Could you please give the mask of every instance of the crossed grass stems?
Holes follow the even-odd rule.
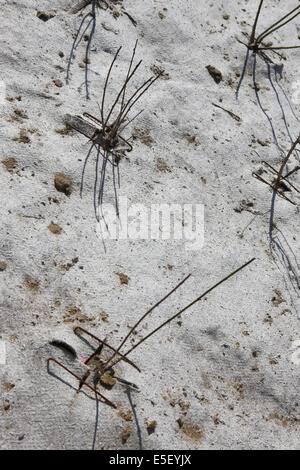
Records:
[[[266,161],[262,162],[269,172],[275,176],[274,180],[269,181],[262,177],[260,173],[254,172],[252,174],[255,178],[267,185],[272,189],[272,194],[269,220],[269,244],[271,256],[280,271],[280,264],[286,271],[287,277],[297,297],[299,298],[300,281],[298,272],[299,266],[297,259],[293,250],[281,229],[277,227],[274,221],[275,217],[275,204],[277,195],[283,198],[294,206],[298,205],[292,200],[286,196],[285,192],[295,190],[299,195],[300,191],[296,187],[289,179],[293,175],[300,169],[300,165],[296,165],[292,170],[288,171],[285,175],[283,174],[290,158],[297,149],[296,147],[300,144],[300,133],[297,138],[292,144],[282,161],[279,170],[276,169]],[[291,296],[291,300],[297,312],[297,307],[294,303]],[[287,289],[288,284],[286,283]],[[276,227],[276,232],[274,233]]]
[[[239,90],[244,79],[250,52],[254,53],[253,67],[253,71],[252,75],[254,88],[259,105],[269,121],[275,142],[281,153],[282,149],[279,147],[271,119],[263,108],[260,101],[256,79],[256,60],[257,54],[267,64],[269,79],[279,101],[278,96],[271,78],[270,64],[274,63],[271,58],[267,55],[265,51],[270,51],[278,56],[282,59],[285,58],[278,50],[283,50],[300,48],[300,45],[294,46],[272,46],[263,42],[267,37],[292,21],[300,14],[300,5],[291,10],[261,33],[256,36],[256,31],[259,18],[264,0],[260,0],[250,35],[247,43],[237,40],[247,47],[247,51],[241,76],[236,91],[236,97],[238,97]],[[298,193],[300,192],[288,178],[300,169],[297,164],[294,169],[283,175],[284,170],[292,153],[300,151],[296,148],[300,141],[300,135],[297,139],[293,140],[290,134],[282,106],[279,102],[283,114],[283,118],[291,143],[291,147],[287,154],[283,159],[280,169],[276,170],[272,165],[265,161],[262,162],[269,172],[275,175],[275,179],[270,182],[263,178],[260,174],[253,172],[253,176],[273,189],[274,198],[277,194],[294,205],[297,204],[286,196],[285,192],[290,190],[289,186]],[[270,231],[271,239],[273,223]]]
[[[76,327],[73,332],[81,337],[80,333],[84,333],[97,341],[99,345],[89,358],[83,363],[87,369],[83,377],[77,375],[61,363],[52,357],[47,359],[48,367],[51,361],[55,363],[72,375],[80,382],[76,393],[78,393],[84,385],[90,389],[106,403],[116,409],[116,405],[99,392],[96,388],[102,377],[107,374],[111,377],[128,386],[138,389],[135,385],[123,379],[116,377],[113,367],[120,361],[126,362],[141,373],[141,369],[127,357],[130,353],[157,332],[202,299],[221,284],[228,280],[255,260],[255,258],[253,258],[235,270],[208,289],[198,297],[183,308],[145,336],[125,352],[119,352],[143,320],[150,315],[153,310],[157,307],[182,285],[191,275],[187,276],[168,293],[150,308],[135,324],[116,349],[81,327]],[[110,357],[106,360],[102,360],[101,355],[103,347],[107,347],[112,353]],[[86,380],[93,374],[94,382],[94,386],[90,385]]]
[[[275,193],[289,202],[294,205],[298,205],[284,194],[285,192],[290,190],[287,184],[299,194],[300,190],[288,179],[291,175],[296,173],[300,168],[298,164],[290,171],[284,175],[283,174],[285,168],[291,156],[296,149],[296,148],[300,143],[300,133],[298,138],[293,142],[287,154],[283,160],[278,171],[271,165],[265,161],[262,162],[265,167],[274,175],[277,177],[271,182],[270,182],[263,178],[259,173],[253,172],[252,175],[257,179],[271,187]]]
[[[105,179],[107,164],[111,164],[113,175],[113,182],[115,198],[115,204],[117,216],[119,216],[117,189],[120,185],[119,163],[121,159],[127,152],[131,152],[133,148],[129,141],[131,138],[127,140],[121,135],[125,128],[135,120],[144,110],[140,111],[129,120],[128,116],[133,107],[142,96],[154,83],[160,76],[162,72],[158,73],[156,76],[152,76],[145,81],[127,98],[126,94],[128,85],[142,63],[141,59],[135,66],[133,65],[138,41],[136,41],[132,54],[125,80],[106,115],[105,112],[105,99],[110,76],[114,65],[122,47],[120,47],[115,54],[108,71],[103,90],[100,111],[100,118],[97,118],[89,113],[83,113],[84,119],[76,115],[77,123],[71,121],[67,124],[76,130],[87,137],[92,143],[86,158],[82,174],[81,188],[80,192],[82,197],[83,182],[86,165],[93,149],[96,148],[97,152],[96,157],[95,182],[94,187],[94,203],[95,215],[98,222],[103,215],[102,208]],[[100,155],[102,158],[102,166],[100,174],[100,181],[98,185],[99,161]],[[93,129],[92,134],[84,129],[87,123],[90,129]],[[89,120],[93,123],[92,127],[89,123]],[[94,127],[95,123],[99,128]],[[101,213],[99,215],[99,209],[101,209]]]
[[[270,51],[282,59],[285,57],[278,51],[280,50],[295,49],[300,48],[300,45],[292,46],[272,46],[263,42],[267,37],[287,24],[297,17],[300,13],[300,4],[278,20],[257,36],[256,35],[256,31],[258,20],[260,15],[264,0],[260,0],[251,32],[248,43],[245,43],[239,40],[237,41],[239,42],[247,47],[247,51],[241,76],[236,91],[236,99],[238,96],[239,90],[244,78],[247,66],[250,52],[253,52],[254,56],[253,67],[253,72],[254,86],[256,90],[255,78],[256,60],[257,55],[263,59],[268,65],[274,61],[267,55],[265,51]]]

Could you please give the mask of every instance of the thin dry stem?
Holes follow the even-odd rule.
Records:
[[[228,275],[220,281],[215,284],[194,300],[174,315],[164,322],[143,338],[125,353],[122,355],[126,356],[129,354],[141,344],[153,335],[158,331],[187,310],[188,309],[198,302],[213,290],[226,281],[255,260],[255,258],[253,258]],[[108,367],[112,367],[122,359],[118,359]]]
[[[115,352],[108,360],[106,364],[106,365],[110,363],[112,360],[119,352],[122,347],[128,339],[133,333],[141,322],[157,307],[173,293],[192,275],[190,274],[189,274],[169,292],[162,298],[149,309],[135,324],[130,330],[129,332],[118,347]]]

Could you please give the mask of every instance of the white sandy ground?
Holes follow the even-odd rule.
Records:
[[[83,92],[84,70],[81,66],[86,43],[82,43],[73,62],[69,86],[64,79],[73,38],[82,16],[67,13],[75,0],[1,1],[1,41],[0,64],[2,85],[1,112],[1,161],[15,158],[14,169],[0,163],[1,213],[1,237],[0,260],[7,268],[0,272],[1,300],[0,335],[6,347],[6,363],[1,365],[0,445],[2,449],[117,449],[174,449],[299,449],[299,341],[300,291],[288,276],[289,271],[271,257],[268,232],[271,189],[251,176],[266,160],[278,169],[282,158],[275,145],[268,121],[256,102],[250,63],[237,101],[234,95],[246,50],[236,39],[246,40],[242,32],[250,32],[258,1],[148,0],[123,0],[123,6],[137,22],[136,28],[125,14],[116,19],[107,11],[98,10],[89,71],[91,100],[87,101]],[[135,59],[143,59],[135,84],[151,76],[153,65],[163,68],[170,79],[159,79],[136,106],[136,111],[146,109],[126,131],[128,138],[134,127],[153,138],[149,146],[135,138],[133,152],[120,162],[121,186],[119,196],[128,197],[128,204],[139,203],[149,209],[152,203],[205,204],[205,242],[202,249],[188,250],[184,240],[106,240],[106,253],[97,231],[93,208],[94,156],[87,165],[82,200],[79,191],[84,159],[90,146],[82,134],[60,135],[65,115],[88,111],[96,116],[106,74],[117,47],[123,45],[108,93],[109,103],[123,80],[136,38],[140,39]],[[189,272],[193,276],[151,316],[137,334],[138,339],[213,284],[255,255],[256,261],[201,301],[130,355],[142,369],[142,373],[121,362],[116,373],[139,386],[141,393],[130,393],[140,429],[139,433],[124,386],[101,391],[119,406],[117,410],[96,401],[88,390],[74,398],[77,381],[56,366],[50,368],[59,378],[48,373],[45,360],[51,355],[81,374],[82,370],[48,342],[60,338],[74,346],[80,356],[87,356],[92,350],[72,332],[78,323],[116,347],[135,321],[152,305]],[[280,146],[287,152],[291,144],[282,117],[283,108],[292,138],[299,132],[299,125],[280,87],[275,83],[282,109],[267,77],[266,64],[257,58],[257,75],[262,103],[272,119]],[[277,197],[274,220],[297,274],[299,254],[299,196],[289,193],[298,206]],[[299,51],[287,51],[280,85],[299,116]],[[298,4],[296,0],[280,1],[266,0],[258,26],[259,32]],[[295,45],[300,32],[299,19],[271,37],[275,44]],[[54,173],[63,173],[73,179],[72,193],[69,197],[54,188]],[[107,171],[105,201],[114,203],[111,170]],[[209,64],[221,70],[224,79],[217,85],[206,69]],[[37,17],[37,10],[55,10],[55,16],[45,23]],[[241,117],[240,123],[224,111],[213,106],[213,101]],[[51,221],[62,228],[61,234],[53,234],[48,227]],[[128,284],[121,284],[117,272],[129,276]],[[147,424],[157,421],[155,431],[148,435]],[[30,142],[19,142],[20,128]],[[170,171],[160,171],[160,157]],[[238,212],[242,200],[252,204]],[[14,110],[25,112],[27,118],[17,116]],[[64,86],[56,87],[54,81],[61,80]],[[292,157],[289,170],[298,162]],[[297,173],[292,180],[300,187]],[[122,443],[123,431],[129,439]]]

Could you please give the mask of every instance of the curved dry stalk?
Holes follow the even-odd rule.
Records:
[[[122,355],[125,357],[135,349],[141,344],[157,332],[191,307],[198,302],[213,290],[236,274],[247,266],[255,260],[255,258],[253,258],[247,262],[218,282],[208,289],[198,297],[187,305],[174,315],[168,319],[148,334],[137,343]],[[148,313],[150,313],[156,305],[145,314],[132,329],[127,336],[126,340],[140,322],[145,318]],[[107,364],[106,368],[114,367],[122,359],[118,359],[112,363]],[[122,345],[126,342],[123,339],[123,343],[116,349],[119,350]],[[169,293],[166,297],[170,295],[180,284],[174,289]],[[189,276],[180,283],[182,284]],[[157,305],[162,302],[160,301]],[[109,362],[112,360],[110,358]]]
[[[106,365],[108,365],[113,359],[120,350],[125,343],[128,339],[133,333],[141,322],[157,307],[165,300],[183,284],[191,275],[192,274],[189,274],[169,292],[162,298],[149,309],[135,324],[130,330],[121,343],[115,351],[115,353],[107,360]],[[127,356],[122,356],[125,357]]]

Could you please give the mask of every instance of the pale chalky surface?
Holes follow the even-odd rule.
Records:
[[[259,107],[253,84],[251,57],[237,101],[234,95],[246,52],[244,32],[250,33],[258,1],[148,0],[124,0],[114,6],[118,12],[123,7],[136,22],[136,27],[125,13],[115,18],[110,11],[98,10],[90,54],[89,75],[90,100],[85,99],[84,64],[86,41],[82,40],[71,66],[69,85],[65,77],[74,36],[84,16],[67,12],[77,1],[0,1],[1,70],[0,239],[0,339],[6,346],[6,364],[0,364],[0,448],[5,449],[159,449],[299,449],[299,390],[300,302],[295,277],[299,272],[299,198],[294,191],[289,193],[298,206],[276,197],[274,221],[278,238],[295,271],[282,264],[278,249],[272,259],[269,243],[269,225],[272,190],[251,175],[263,168],[264,160],[279,169],[282,158],[276,146],[267,117]],[[125,77],[136,38],[138,42],[135,60],[144,59],[133,84],[133,89],[159,68],[165,72],[135,106],[134,112],[145,110],[124,132],[126,138],[134,134],[133,151],[120,162],[121,187],[119,197],[150,210],[152,204],[204,204],[205,231],[203,248],[191,249],[185,240],[105,240],[105,252],[93,210],[95,155],[91,156],[86,167],[82,199],[79,191],[83,167],[90,144],[82,134],[65,131],[65,116],[88,112],[98,117],[105,77],[116,50],[123,45],[108,88],[107,105],[111,104]],[[123,361],[116,366],[116,374],[139,386],[140,392],[131,391],[138,427],[123,385],[118,384],[111,390],[99,389],[118,409],[96,402],[93,393],[86,389],[75,397],[76,380],[54,365],[47,371],[46,358],[54,357],[79,374],[83,373],[81,366],[48,342],[56,338],[74,346],[79,356],[87,357],[92,350],[72,332],[78,324],[116,347],[141,315],[189,273],[193,276],[149,317],[133,339],[139,339],[223,277],[253,257],[257,260],[130,354],[142,370],[141,374]],[[261,104],[272,121],[279,145],[287,152],[299,129],[299,51],[287,50],[281,79],[276,84],[273,67],[270,81],[266,64],[257,57],[256,77]],[[266,1],[258,25],[259,33],[296,5],[297,1]],[[296,45],[300,32],[297,20],[272,36],[274,44]],[[112,172],[108,166],[103,202],[114,203]],[[217,84],[207,70],[208,64],[222,72],[222,80]],[[37,16],[38,11],[53,11],[47,22]],[[239,121],[212,103],[218,104],[240,117]],[[292,156],[289,169],[300,163]],[[299,187],[299,173],[292,180]]]

